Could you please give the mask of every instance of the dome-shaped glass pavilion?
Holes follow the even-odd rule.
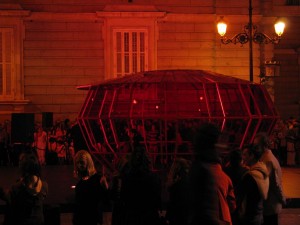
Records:
[[[247,81],[203,70],[160,70],[143,72],[132,75],[118,78],[97,84],[79,87],[79,89],[89,89],[88,94],[78,117],[78,121],[90,151],[101,161],[109,166],[113,166],[113,162],[127,152],[132,131],[136,132],[143,137],[143,143],[152,158],[154,167],[159,164],[166,163],[177,156],[192,156],[192,147],[191,143],[194,129],[198,127],[201,123],[209,121],[219,126],[222,132],[220,142],[230,146],[240,147],[244,144],[251,142],[256,132],[265,132],[270,133],[278,119],[278,114],[271,99],[264,86]]]

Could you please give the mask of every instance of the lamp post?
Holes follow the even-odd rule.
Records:
[[[244,26],[244,32],[236,34],[232,38],[228,38],[224,35],[226,34],[227,24],[223,21],[223,17],[221,17],[221,20],[217,23],[218,32],[221,37],[221,43],[223,44],[227,44],[231,43],[235,44],[239,43],[241,44],[245,44],[249,41],[249,78],[250,82],[253,82],[253,42],[257,44],[268,44],[270,43],[277,44],[279,43],[285,27],[285,24],[281,21],[277,21],[277,22],[274,26],[277,36],[273,37],[269,37],[269,36],[261,32],[258,32],[257,27],[257,26],[253,24],[252,19],[252,0],[249,0],[249,20],[248,24]]]

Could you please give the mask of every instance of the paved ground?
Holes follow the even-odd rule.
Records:
[[[283,210],[279,217],[279,225],[299,225],[300,223],[300,209],[298,208],[296,209],[283,209]],[[70,213],[62,213],[60,216],[60,225],[72,225],[72,214]],[[111,215],[110,213],[106,213],[104,216],[105,222],[103,225],[110,225],[110,221]],[[3,220],[3,215],[0,215],[0,224],[2,224]],[[57,224],[53,224],[51,225],[55,225]]]
[[[300,209],[283,209],[283,210],[279,217],[279,225],[299,225],[300,223]],[[70,225],[72,224],[71,221],[72,216],[69,212],[68,214],[62,214],[61,217],[61,225]],[[103,225],[110,225],[110,220],[111,214],[106,214],[105,216],[104,214],[105,222]]]
[[[279,217],[280,225],[299,225],[300,223],[300,209],[298,208],[290,208],[286,209],[283,209]],[[65,225],[67,225],[66,223]]]
[[[284,167],[286,168],[282,168],[283,178],[283,185],[284,191],[287,197],[290,198],[300,198],[300,168]]]

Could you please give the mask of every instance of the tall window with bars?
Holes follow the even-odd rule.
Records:
[[[5,100],[12,99],[13,97],[13,92],[12,87],[13,81],[13,30],[9,28],[0,28],[0,100]]]
[[[113,31],[114,43],[114,49],[113,47],[114,55],[114,76],[119,77],[126,75],[147,70],[148,68],[148,34],[147,30],[120,30],[118,29]]]
[[[300,6],[300,0],[287,0],[286,3],[286,5],[291,6]]]

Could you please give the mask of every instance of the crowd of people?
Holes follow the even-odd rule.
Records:
[[[42,124],[37,122],[34,128],[34,133],[29,143],[12,143],[10,136],[11,132],[10,121],[7,120],[0,123],[0,166],[13,165],[18,165],[18,155],[25,148],[32,148],[37,154],[42,165],[64,164],[68,164],[72,163],[75,152],[81,149],[87,149],[87,147],[78,124],[76,121],[72,122],[68,119],[56,121],[52,127],[42,127]],[[176,154],[183,156],[192,154],[193,148],[191,144],[193,134],[200,123],[192,122],[181,122],[176,135],[175,124],[168,123],[166,131],[158,129],[158,124],[150,120],[145,123],[144,131],[138,123],[135,128],[147,142],[147,152],[151,155],[152,164],[157,166],[168,163],[173,160],[175,144],[177,144]],[[270,147],[273,153],[278,160],[281,166],[300,166],[300,122],[292,117],[287,120],[279,120],[275,126],[273,132],[270,136]],[[120,143],[118,151],[121,155],[128,152],[128,146],[123,143],[127,143],[129,138],[128,133],[130,129],[127,124],[121,123],[122,124],[118,124],[116,131],[118,135]],[[106,152],[103,136],[99,130],[99,125],[95,124],[92,128],[94,133],[98,133],[94,137],[101,137],[97,141],[100,150]],[[160,147],[161,140],[169,142],[166,146]],[[111,137],[108,134],[107,138],[109,142]],[[164,133],[167,137],[162,136]]]
[[[300,166],[300,120],[291,117],[287,120],[279,120],[275,127],[273,132],[270,137],[271,143],[270,147],[272,151],[278,160],[281,166]]]
[[[96,167],[91,154],[86,150],[76,151],[72,159],[74,166],[74,175],[78,180],[75,189],[75,201],[72,221],[74,225],[92,225],[103,224],[103,211],[112,210],[111,225],[196,225],[200,224],[213,225],[278,225],[278,216],[285,202],[285,198],[282,186],[282,176],[280,163],[271,150],[272,143],[267,135],[259,132],[254,138],[253,143],[231,151],[230,160],[225,164],[220,156],[216,147],[221,132],[214,124],[204,123],[197,129],[193,138],[194,156],[192,160],[183,158],[175,158],[165,181],[155,172],[151,170],[151,161],[145,148],[141,143],[142,137],[136,132],[131,136],[130,149],[127,155],[119,159],[116,170],[110,177]],[[21,175],[17,182],[8,190],[0,189],[0,198],[6,202],[7,206],[5,225],[23,225],[27,224],[38,225],[44,224],[43,211],[43,200],[48,192],[47,182],[41,177],[42,160],[40,155],[29,152],[20,155],[19,162]],[[168,189],[168,198],[166,207],[162,203],[162,190],[164,186]],[[161,214],[162,210],[166,210],[166,215]],[[46,146],[36,145],[41,149]]]
[[[38,122],[34,124],[34,131],[28,141],[23,143],[12,143],[10,135],[11,135],[11,129],[10,122],[6,121],[0,124],[0,166],[17,166],[20,153],[26,151],[31,151],[36,154],[41,165],[57,165],[72,164],[75,152],[81,149],[87,149],[86,144],[83,138],[78,124],[76,121],[71,123],[69,119],[66,119],[62,121],[58,121],[51,127],[43,127],[42,124]]]

